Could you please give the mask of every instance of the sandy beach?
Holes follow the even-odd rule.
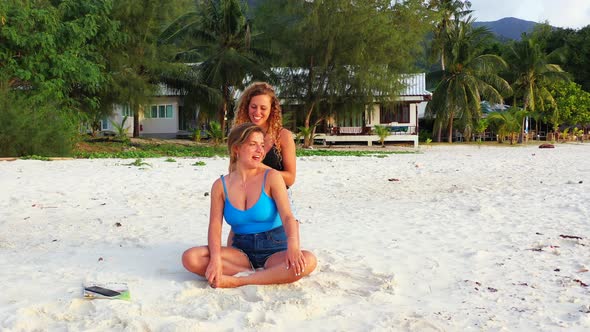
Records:
[[[211,289],[205,280],[186,272],[179,261],[183,251],[192,246],[206,244],[210,187],[216,177],[227,172],[228,158],[146,159],[148,166],[129,166],[133,160],[108,159],[43,161],[21,160],[0,162],[0,285],[0,331],[482,331],[589,331],[590,325],[590,144],[557,144],[555,149],[528,147],[458,146],[421,147],[416,154],[395,154],[384,157],[298,157],[297,181],[292,191],[301,225],[302,246],[318,255],[318,270],[293,285],[249,286],[236,289]],[[87,300],[82,297],[82,284],[89,282],[127,282],[132,300]]]

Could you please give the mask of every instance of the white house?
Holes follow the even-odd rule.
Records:
[[[365,142],[369,145],[378,140],[377,135],[371,135],[371,131],[376,124],[387,127],[391,133],[384,141],[412,142],[416,147],[418,143],[419,118],[423,117],[427,103],[432,97],[432,93],[426,90],[426,84],[425,73],[402,75],[401,80],[405,87],[397,98],[395,103],[388,105],[376,104],[368,107],[363,114],[341,119],[330,119],[327,125],[330,129],[328,133],[318,135],[317,138],[322,141],[334,143],[339,142]]]
[[[179,92],[160,84],[159,90],[157,95],[151,98],[150,102],[144,106],[143,110],[140,115],[140,136],[150,137],[174,138],[180,130],[180,111],[182,107],[182,99]],[[121,124],[125,116],[128,117],[125,123],[125,127],[128,135],[133,135],[133,115],[128,105],[113,105],[113,115],[101,120],[101,131],[104,133],[117,133],[112,123]]]
[[[366,142],[370,145],[379,139],[374,135],[370,135],[371,129],[376,125],[387,126],[392,134],[385,141],[409,141],[417,145],[418,139],[418,117],[423,114],[427,103],[431,98],[432,94],[426,90],[425,73],[402,75],[402,80],[405,88],[397,99],[399,101],[390,106],[376,104],[366,109],[363,114],[357,113],[351,116],[328,120],[329,132],[318,135],[318,139],[328,142]],[[140,136],[170,138],[176,137],[184,128],[182,112],[183,104],[180,92],[161,85],[158,94],[151,99],[149,104],[145,106],[140,116]],[[115,105],[113,115],[102,121],[102,130],[110,132],[114,131],[111,121],[120,124],[124,116],[128,116],[125,126],[129,135],[133,135],[133,118],[128,106],[120,105]]]
[[[425,73],[407,74],[401,78],[405,88],[400,94],[397,99],[398,102],[393,106],[375,105],[371,109],[367,110],[365,117],[367,126],[382,125],[390,127],[405,127],[408,129],[403,132],[417,134],[418,130],[418,119],[424,116],[425,109],[428,101],[432,98],[432,93],[426,90],[426,84]]]

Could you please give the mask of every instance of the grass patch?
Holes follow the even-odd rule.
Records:
[[[139,158],[135,160],[135,161],[128,164],[124,164],[124,165],[129,166],[134,166],[138,167],[145,166],[152,166],[149,163],[145,162],[140,158]]]
[[[48,157],[36,155],[28,155],[26,156],[21,157],[21,159],[26,160],[35,160],[48,161],[52,160]]]
[[[347,151],[340,150],[318,149],[297,149],[296,154],[298,157],[305,156],[356,156],[360,157],[365,156],[374,156],[382,158],[388,155],[393,154],[413,154],[418,152],[412,151],[388,151],[366,150],[345,150]]]
[[[164,140],[156,141],[145,139],[133,139],[131,143],[120,142],[109,140],[88,140],[78,143],[74,153],[74,157],[91,159],[98,158],[137,159],[169,157],[166,161],[170,162],[174,161],[173,157],[212,157],[217,156],[224,157],[228,157],[227,147],[223,145],[204,144],[191,142],[191,141],[171,143]],[[391,154],[395,154],[418,153],[414,151],[390,151],[368,150],[343,150],[321,149],[297,149],[296,154],[298,157],[307,156],[374,156],[382,158]],[[199,162],[193,166],[203,166]]]
[[[136,142],[127,144],[119,142],[82,142],[78,147],[74,154],[76,158],[117,158],[121,159],[171,157],[202,157],[227,156],[226,148],[222,146],[195,145],[173,144],[169,143],[161,144],[155,144],[148,142]]]

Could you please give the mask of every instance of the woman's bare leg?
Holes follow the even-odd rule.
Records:
[[[233,239],[234,235],[233,229],[230,229],[230,231],[228,235],[227,242],[227,247],[231,247],[233,243]]]
[[[264,269],[256,271],[256,272],[246,276],[236,277],[232,275],[227,275],[224,271],[224,275],[216,287],[225,288],[231,288],[246,285],[258,285],[277,284],[292,283],[310,274],[316,268],[317,262],[315,255],[308,251],[302,250],[305,257],[306,265],[304,271],[299,275],[295,275],[294,269],[287,269],[285,262],[286,251],[273,254],[267,261]]]
[[[248,257],[244,253],[239,250],[232,247],[221,247],[221,255],[223,267],[223,275],[233,275],[239,272],[248,271],[253,271]],[[183,253],[182,262],[185,268],[189,271],[204,277],[210,259],[208,246],[202,246],[200,247],[194,247],[187,250]]]

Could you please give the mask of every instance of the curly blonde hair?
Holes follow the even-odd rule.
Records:
[[[273,87],[269,84],[265,82],[254,82],[245,89],[241,95],[237,107],[236,116],[234,122],[234,127],[244,123],[250,123],[248,108],[251,100],[253,97],[261,95],[266,95],[270,97],[271,101],[271,108],[268,120],[268,128],[266,134],[268,136],[272,139],[280,155],[281,149],[279,139],[281,129],[283,128],[282,123],[282,112],[280,104]]]

